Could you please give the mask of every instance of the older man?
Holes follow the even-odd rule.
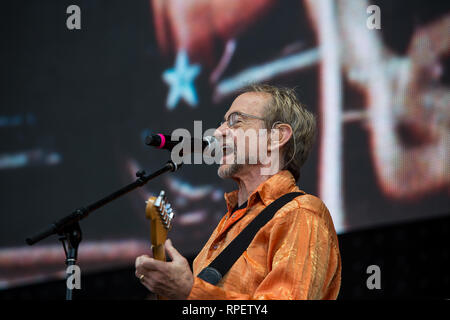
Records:
[[[224,195],[228,210],[195,260],[192,273],[186,259],[179,254],[170,241],[166,241],[166,249],[172,261],[162,262],[145,255],[136,259],[136,274],[147,288],[153,292],[168,298],[181,299],[335,299],[340,291],[341,263],[337,237],[330,214],[321,200],[314,196],[305,194],[294,199],[278,210],[270,221],[260,228],[247,248],[217,285],[207,282],[198,276],[249,223],[271,203],[285,194],[293,192],[303,192],[295,185],[300,176],[300,168],[306,160],[311,149],[316,127],[314,118],[297,99],[293,90],[264,85],[253,85],[235,99],[215,134],[223,142],[224,154],[218,172],[219,177],[234,179],[239,189]],[[266,158],[255,158],[250,147],[257,145],[261,148],[260,139],[265,139]],[[237,148],[250,131],[256,132],[257,141],[252,141],[243,148]],[[265,136],[260,132],[269,132]]]

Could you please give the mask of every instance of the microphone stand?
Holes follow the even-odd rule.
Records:
[[[166,172],[173,172],[177,170],[181,167],[182,163],[177,164],[172,161],[168,161],[164,167],[150,174],[146,175],[145,171],[138,171],[136,174],[137,177],[136,181],[85,207],[78,208],[68,215],[56,221],[47,228],[26,239],[27,245],[32,245],[54,234],[59,234],[59,240],[62,242],[66,257],[65,263],[67,267],[76,265],[78,253],[78,247],[82,239],[82,234],[80,226],[78,222],[86,217],[92,212],[98,209],[131,191],[146,184],[149,181],[157,177]],[[72,300],[72,289],[66,284],[67,289],[66,294],[66,300]]]

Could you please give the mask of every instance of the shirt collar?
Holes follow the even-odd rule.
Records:
[[[253,206],[259,199],[263,202],[264,206],[270,205],[270,203],[284,194],[290,192],[296,186],[296,182],[292,174],[287,170],[282,170],[265,181],[259,185],[253,193],[249,197],[248,202],[248,206]],[[228,212],[230,212],[234,209],[237,204],[238,200],[238,190],[233,190],[235,191],[223,194],[226,201]]]

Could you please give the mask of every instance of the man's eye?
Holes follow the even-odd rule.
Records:
[[[240,120],[236,120],[230,123],[232,124],[229,126],[235,126],[243,121]]]

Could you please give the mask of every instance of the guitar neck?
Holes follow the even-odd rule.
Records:
[[[165,250],[164,246],[163,244],[159,244],[161,245],[152,246],[153,257],[158,260],[162,261],[166,261]]]

